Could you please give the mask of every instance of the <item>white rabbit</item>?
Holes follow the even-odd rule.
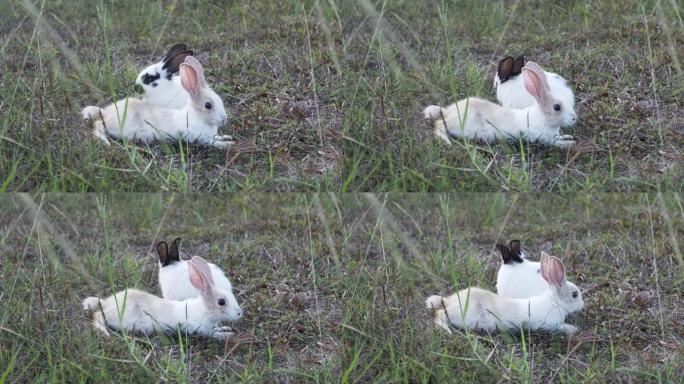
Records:
[[[424,109],[423,114],[425,118],[434,120],[434,132],[437,137],[443,139],[447,144],[451,144],[449,136],[490,143],[499,140],[516,141],[519,137],[529,142],[538,142],[563,148],[574,145],[576,141],[569,135],[560,135],[560,127],[574,124],[577,115],[565,113],[564,101],[555,97],[549,91],[549,86],[543,70],[534,62],[529,62],[522,70],[522,75],[525,87],[529,93],[533,95],[536,101],[533,106],[522,110],[503,107],[489,101],[473,97],[466,98],[446,108],[433,105]]]
[[[222,339],[229,338],[233,334],[218,326],[221,321],[236,321],[242,316],[242,310],[231,292],[215,287],[208,265],[202,258],[195,256],[189,264],[188,272],[190,281],[201,293],[200,297],[179,301],[164,299],[143,291],[132,289],[127,289],[105,299],[90,296],[83,301],[83,310],[94,311],[92,323],[94,327],[109,336],[108,328],[116,330],[122,330],[149,335],[157,332],[170,333],[177,330]]]
[[[500,329],[518,329],[523,328],[533,330],[559,331],[571,334],[577,332],[578,328],[565,322],[566,315],[580,311],[583,307],[582,295],[578,287],[566,280],[564,264],[558,259],[542,252],[541,273],[547,284],[547,288],[543,294],[524,299],[501,297],[492,292],[474,287],[468,288],[448,297],[430,296],[426,301],[426,307],[436,309],[434,322],[451,333],[450,324],[462,329],[493,331]]]
[[[530,261],[521,249],[519,240],[512,240],[509,247],[501,244],[497,244],[497,248],[501,252],[502,262],[497,274],[497,281],[496,288],[497,294],[504,297],[519,298],[527,298],[541,294],[547,289],[547,284],[540,274],[541,267],[539,262]]]
[[[186,44],[177,44],[170,48],[163,60],[154,64],[149,66],[140,72],[136,79],[136,83],[142,87],[144,94],[144,101],[156,106],[174,109],[181,109],[186,105],[189,98],[189,95],[182,86],[178,75],[180,63],[181,65],[187,56],[192,56],[193,52],[187,49]]]
[[[180,140],[213,146],[217,148],[226,148],[234,143],[231,136],[217,134],[219,126],[224,125],[228,119],[221,99],[206,83],[201,63],[191,56],[187,56],[180,66],[180,79],[182,87],[188,92],[190,97],[185,107],[181,109],[172,109],[155,106],[138,99],[130,98],[121,100],[103,109],[93,106],[85,107],[82,112],[84,119],[94,120],[93,134],[109,146],[108,135],[118,139],[125,138],[129,140],[147,143],[163,140],[168,141]]]
[[[200,296],[200,291],[193,285],[189,278],[188,271],[190,262],[180,259],[179,250],[180,238],[176,238],[169,249],[168,244],[164,241],[159,242],[156,247],[159,257],[159,283],[162,293],[162,297],[172,300],[184,300]],[[219,267],[212,263],[207,263],[213,280],[217,288],[227,291],[232,292],[232,287],[231,283],[224,273]]]
[[[509,247],[498,243],[496,248],[500,250],[502,258],[502,263],[498,270],[497,277],[496,291],[499,296],[515,298],[527,298],[543,294],[548,285],[541,275],[541,266],[539,262],[529,260],[526,255],[521,249],[519,240],[512,240]]]
[[[522,109],[530,107],[534,105],[535,101],[533,97],[525,88],[524,82],[521,76],[519,76],[524,65],[524,57],[522,56],[515,58],[509,56],[501,60],[499,63],[497,74],[495,75],[494,86],[496,90],[497,99],[502,106],[515,109]],[[544,72],[547,79],[551,95],[562,102],[562,112],[570,117],[576,116],[574,108],[575,101],[574,94],[572,90],[565,79],[556,73],[545,71]],[[570,118],[566,118],[562,121],[575,122]]]

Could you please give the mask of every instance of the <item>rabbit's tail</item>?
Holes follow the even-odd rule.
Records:
[[[83,300],[82,304],[83,310],[90,311],[94,311],[99,308],[99,304],[100,300],[98,297],[91,296]]]
[[[82,109],[82,115],[83,119],[88,120],[96,120],[101,118],[101,110],[99,107],[95,106],[86,106],[86,107]]]
[[[442,109],[440,106],[434,105],[430,105],[423,110],[423,117],[426,119],[435,119],[442,118]]]
[[[440,309],[444,308],[444,298],[438,295],[434,295],[429,297],[425,300],[426,308],[431,309]]]

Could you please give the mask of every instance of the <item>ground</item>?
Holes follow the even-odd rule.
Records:
[[[189,191],[221,191],[244,190],[279,191],[333,189],[339,169],[342,103],[337,94],[343,82],[328,53],[331,42],[321,22],[333,16],[328,6],[322,9],[292,1],[236,2],[220,6],[215,4],[197,7],[190,3],[122,1],[116,3],[5,1],[0,4],[0,64],[3,69],[0,81],[0,190],[25,191],[153,191],[166,190]],[[228,152],[194,146],[162,145],[143,146],[115,144],[109,149],[92,138],[88,124],[81,120],[80,111],[86,104],[104,106],[116,100],[135,95],[134,82],[139,71],[162,57],[170,46],[179,42],[186,42],[203,64],[208,81],[223,99],[231,122],[218,132],[234,135],[239,143]]]
[[[347,268],[353,271],[353,289],[344,295],[342,340],[344,376],[350,382],[568,382],[681,382],[684,377],[684,330],[682,237],[684,233],[684,212],[680,196],[617,195],[555,196],[480,194],[462,194],[350,196],[343,204],[347,207],[343,232]],[[529,257],[538,260],[542,250],[563,259],[570,279],[583,291],[585,309],[567,320],[582,331],[570,339],[562,333],[514,332],[501,334],[469,333],[455,330],[452,336],[432,324],[432,311],[425,308],[424,299],[433,294],[447,295],[472,285],[494,290],[500,257],[494,246],[518,238]]]
[[[674,1],[614,0],[590,3],[468,2],[359,1],[351,2],[290,1],[237,3],[193,7],[184,3],[136,2],[128,1],[93,6],[91,2],[6,2],[0,5],[2,59],[0,137],[2,190],[58,190],[205,191],[228,190],[293,191],[330,190],[357,191],[500,191],[607,191],[680,190],[684,184],[682,43],[684,38],[681,10]],[[87,125],[78,116],[84,105],[102,105],[134,94],[133,80],[140,69],[159,58],[171,44],[186,41],[205,65],[208,79],[225,101],[232,122],[221,131],[236,136],[239,143],[227,153],[199,147],[117,145],[107,149],[91,138]],[[493,99],[492,78],[500,57],[521,54],[566,77],[575,90],[580,123],[566,132],[579,138],[575,149],[564,150],[523,143],[480,145],[460,141],[450,148],[434,138],[430,124],[422,120],[421,109],[430,104],[445,105],[469,95]]]
[[[555,382],[684,382],[684,202],[673,191],[684,190],[684,98],[682,5],[677,0],[533,1],[284,0],[203,2],[163,1],[0,0],[0,193],[0,202],[0,382],[404,382],[408,383]],[[89,295],[105,296],[129,286],[157,293],[155,242],[181,237],[183,256],[200,255],[226,269],[246,316],[233,325],[237,335],[226,343],[185,335],[143,337],[119,332],[108,340],[91,327],[79,303]],[[219,133],[234,135],[238,143],[227,152],[186,143],[145,145],[117,142],[107,148],[93,138],[79,111],[88,104],[104,105],[135,94],[134,77],[177,42],[186,42],[203,64],[208,81],[224,101],[231,121]],[[568,320],[582,329],[576,336],[536,332],[473,333],[456,330],[451,336],[434,326],[424,298],[475,285],[493,290],[499,261],[494,245],[518,238],[533,260],[544,250],[563,259],[571,279],[583,290],[585,309]],[[446,105],[469,95],[494,100],[493,75],[500,57],[520,54],[565,77],[574,88],[580,123],[563,131],[578,138],[578,145],[568,151],[525,142],[485,145],[457,140],[450,148],[436,139],[420,111],[429,104]]]
[[[52,194],[34,199],[26,195],[0,195],[0,236],[3,253],[0,266],[0,382],[209,382],[219,380],[223,382],[306,381],[329,382],[339,375],[339,361],[336,357],[341,346],[338,332],[341,316],[341,298],[334,288],[345,275],[331,253],[329,231],[336,231],[329,200],[303,196],[260,195],[256,197],[198,197],[190,195],[120,194],[109,196]],[[186,257],[200,255],[222,267],[230,278],[245,317],[232,325],[237,335],[226,343],[194,337],[146,337],[115,334],[108,340],[90,326],[88,314],[81,310],[80,301],[91,295],[102,297],[129,286],[158,294],[156,253],[153,247],[158,239],[171,240],[177,236],[182,237],[181,249]]]
[[[493,381],[530,382],[644,382],[680,382],[684,376],[684,296],[684,243],[684,206],[679,195],[629,195],[605,194],[578,196],[466,194],[402,195],[347,194],[331,195],[145,195],[0,195],[0,234],[3,256],[0,266],[0,374],[9,381],[181,381],[264,382],[474,382]],[[226,269],[246,317],[233,325],[238,335],[226,343],[194,337],[144,337],[118,334],[107,340],[89,325],[89,316],[79,308],[84,296],[103,296],[129,286],[157,293],[155,242],[181,236],[184,256],[200,255]],[[583,292],[585,308],[567,320],[582,329],[576,336],[538,332],[468,333],[457,330],[450,336],[432,324],[432,313],[422,304],[428,295],[445,295],[472,285],[493,290],[499,258],[493,246],[519,238],[527,254],[537,260],[542,249],[564,260],[570,278]]]
[[[680,190],[684,184],[684,115],[682,105],[684,90],[683,65],[684,28],[680,3],[672,1],[609,1],[596,2],[366,1],[353,2],[356,13],[348,12],[345,38],[348,54],[359,58],[345,70],[351,82],[343,119],[344,189],[355,191],[597,191]],[[498,61],[505,55],[521,55],[565,77],[574,88],[580,124],[563,132],[578,137],[576,149],[565,150],[523,143],[484,145],[458,141],[450,147],[434,137],[431,125],[422,119],[421,110],[431,104],[447,105],[470,95],[494,100],[493,79]]]

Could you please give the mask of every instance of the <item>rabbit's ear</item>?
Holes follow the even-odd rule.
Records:
[[[202,295],[206,295],[210,294],[211,290],[211,286],[206,276],[195,263],[189,261],[188,266],[188,272],[191,284],[197,289],[199,290]]]
[[[186,50],[182,50],[171,54],[171,50],[165,59],[163,64],[162,69],[166,70],[169,75],[178,72],[180,65],[184,62],[187,57],[192,55],[194,51]]]
[[[513,67],[514,61],[513,57],[507,56],[499,62],[498,69],[498,76],[502,83],[506,81],[512,74]]]
[[[549,274],[549,268],[548,262],[550,257],[546,252],[542,251],[541,253],[540,266],[540,272],[545,281],[551,283],[551,280]]]
[[[505,265],[511,262],[511,254],[509,249],[508,246],[501,244],[497,244],[496,247],[500,252],[501,253],[502,261],[503,261]]]
[[[187,56],[184,61],[184,64],[186,64],[194,68],[198,76],[199,81],[201,87],[206,87],[206,82],[204,73],[203,68],[200,62],[193,56]]]
[[[512,240],[510,243],[510,247],[512,255],[520,262],[522,262],[521,254],[522,254],[519,240]]]
[[[199,97],[200,85],[199,77],[196,70],[191,66],[184,63],[181,64],[179,69],[180,75],[181,84],[185,90],[189,93],[192,98]]]
[[[549,283],[557,288],[561,288],[566,282],[565,269],[564,265],[558,258],[551,256],[546,253],[542,251],[541,263],[541,273],[543,278]]]
[[[191,260],[190,262],[196,266],[206,277],[208,282],[210,285],[214,285],[214,281],[213,278],[209,265],[204,259],[198,256],[194,256]]]
[[[171,47],[164,58],[164,62],[169,60],[181,52],[187,50],[187,48],[186,44],[182,43],[178,43]]]
[[[158,253],[161,265],[164,266],[168,265],[170,261],[169,256],[169,252],[167,243],[165,241],[161,241],[156,244],[156,249]]]
[[[173,261],[180,261],[179,248],[180,243],[181,239],[182,238],[178,237],[173,242],[170,248],[169,255],[170,260]]]
[[[544,72],[537,69],[539,65],[529,62],[522,70],[524,85],[527,91],[540,103],[546,100],[548,93],[548,85],[546,84],[546,80]],[[534,64],[534,66],[529,65]]]
[[[518,240],[514,240],[510,242],[510,249],[507,245],[497,244],[497,248],[501,253],[504,264],[522,263],[524,261],[520,255],[520,248]],[[517,248],[515,247],[517,243]]]
[[[558,287],[562,287],[566,282],[565,269],[564,265],[561,260],[555,257],[551,257],[547,260],[550,267],[549,272],[549,276],[553,284]]]
[[[524,67],[525,63],[524,61],[524,57],[521,55],[514,59],[513,62],[512,66],[511,75],[520,75],[523,67]]]

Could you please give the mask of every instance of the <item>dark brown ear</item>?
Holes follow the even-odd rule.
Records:
[[[168,61],[179,53],[187,50],[187,48],[186,44],[182,43],[178,43],[171,47],[164,58],[164,61]]]
[[[518,57],[513,61],[511,76],[515,76],[520,75],[523,67],[524,67],[525,63],[524,57],[522,55]]]
[[[514,62],[514,58],[510,56],[507,56],[499,62],[498,71],[498,76],[502,84],[512,75],[512,71]]]
[[[510,245],[511,253],[516,257],[522,262],[521,255],[520,241],[518,240],[511,240]]]
[[[501,253],[504,264],[509,264],[520,263],[524,262],[520,255],[520,245],[518,240],[514,240],[510,242],[511,247],[509,248],[507,245],[497,244],[497,248]]]
[[[194,51],[186,50],[182,50],[170,57],[165,58],[163,67],[161,68],[166,70],[168,74],[173,74],[178,72],[180,64],[184,62],[185,58],[192,55]]]
[[[170,261],[169,258],[169,252],[167,243],[165,241],[161,241],[157,243],[156,247],[159,257],[160,263],[163,267],[164,266],[168,265]]]
[[[169,257],[169,262],[173,262],[180,261],[179,251],[179,247],[181,239],[180,237],[179,237],[175,239],[170,248]]]
[[[496,247],[499,250],[501,254],[502,260],[504,264],[508,264],[512,262],[512,259],[510,249],[505,245],[501,244],[497,244]]]

